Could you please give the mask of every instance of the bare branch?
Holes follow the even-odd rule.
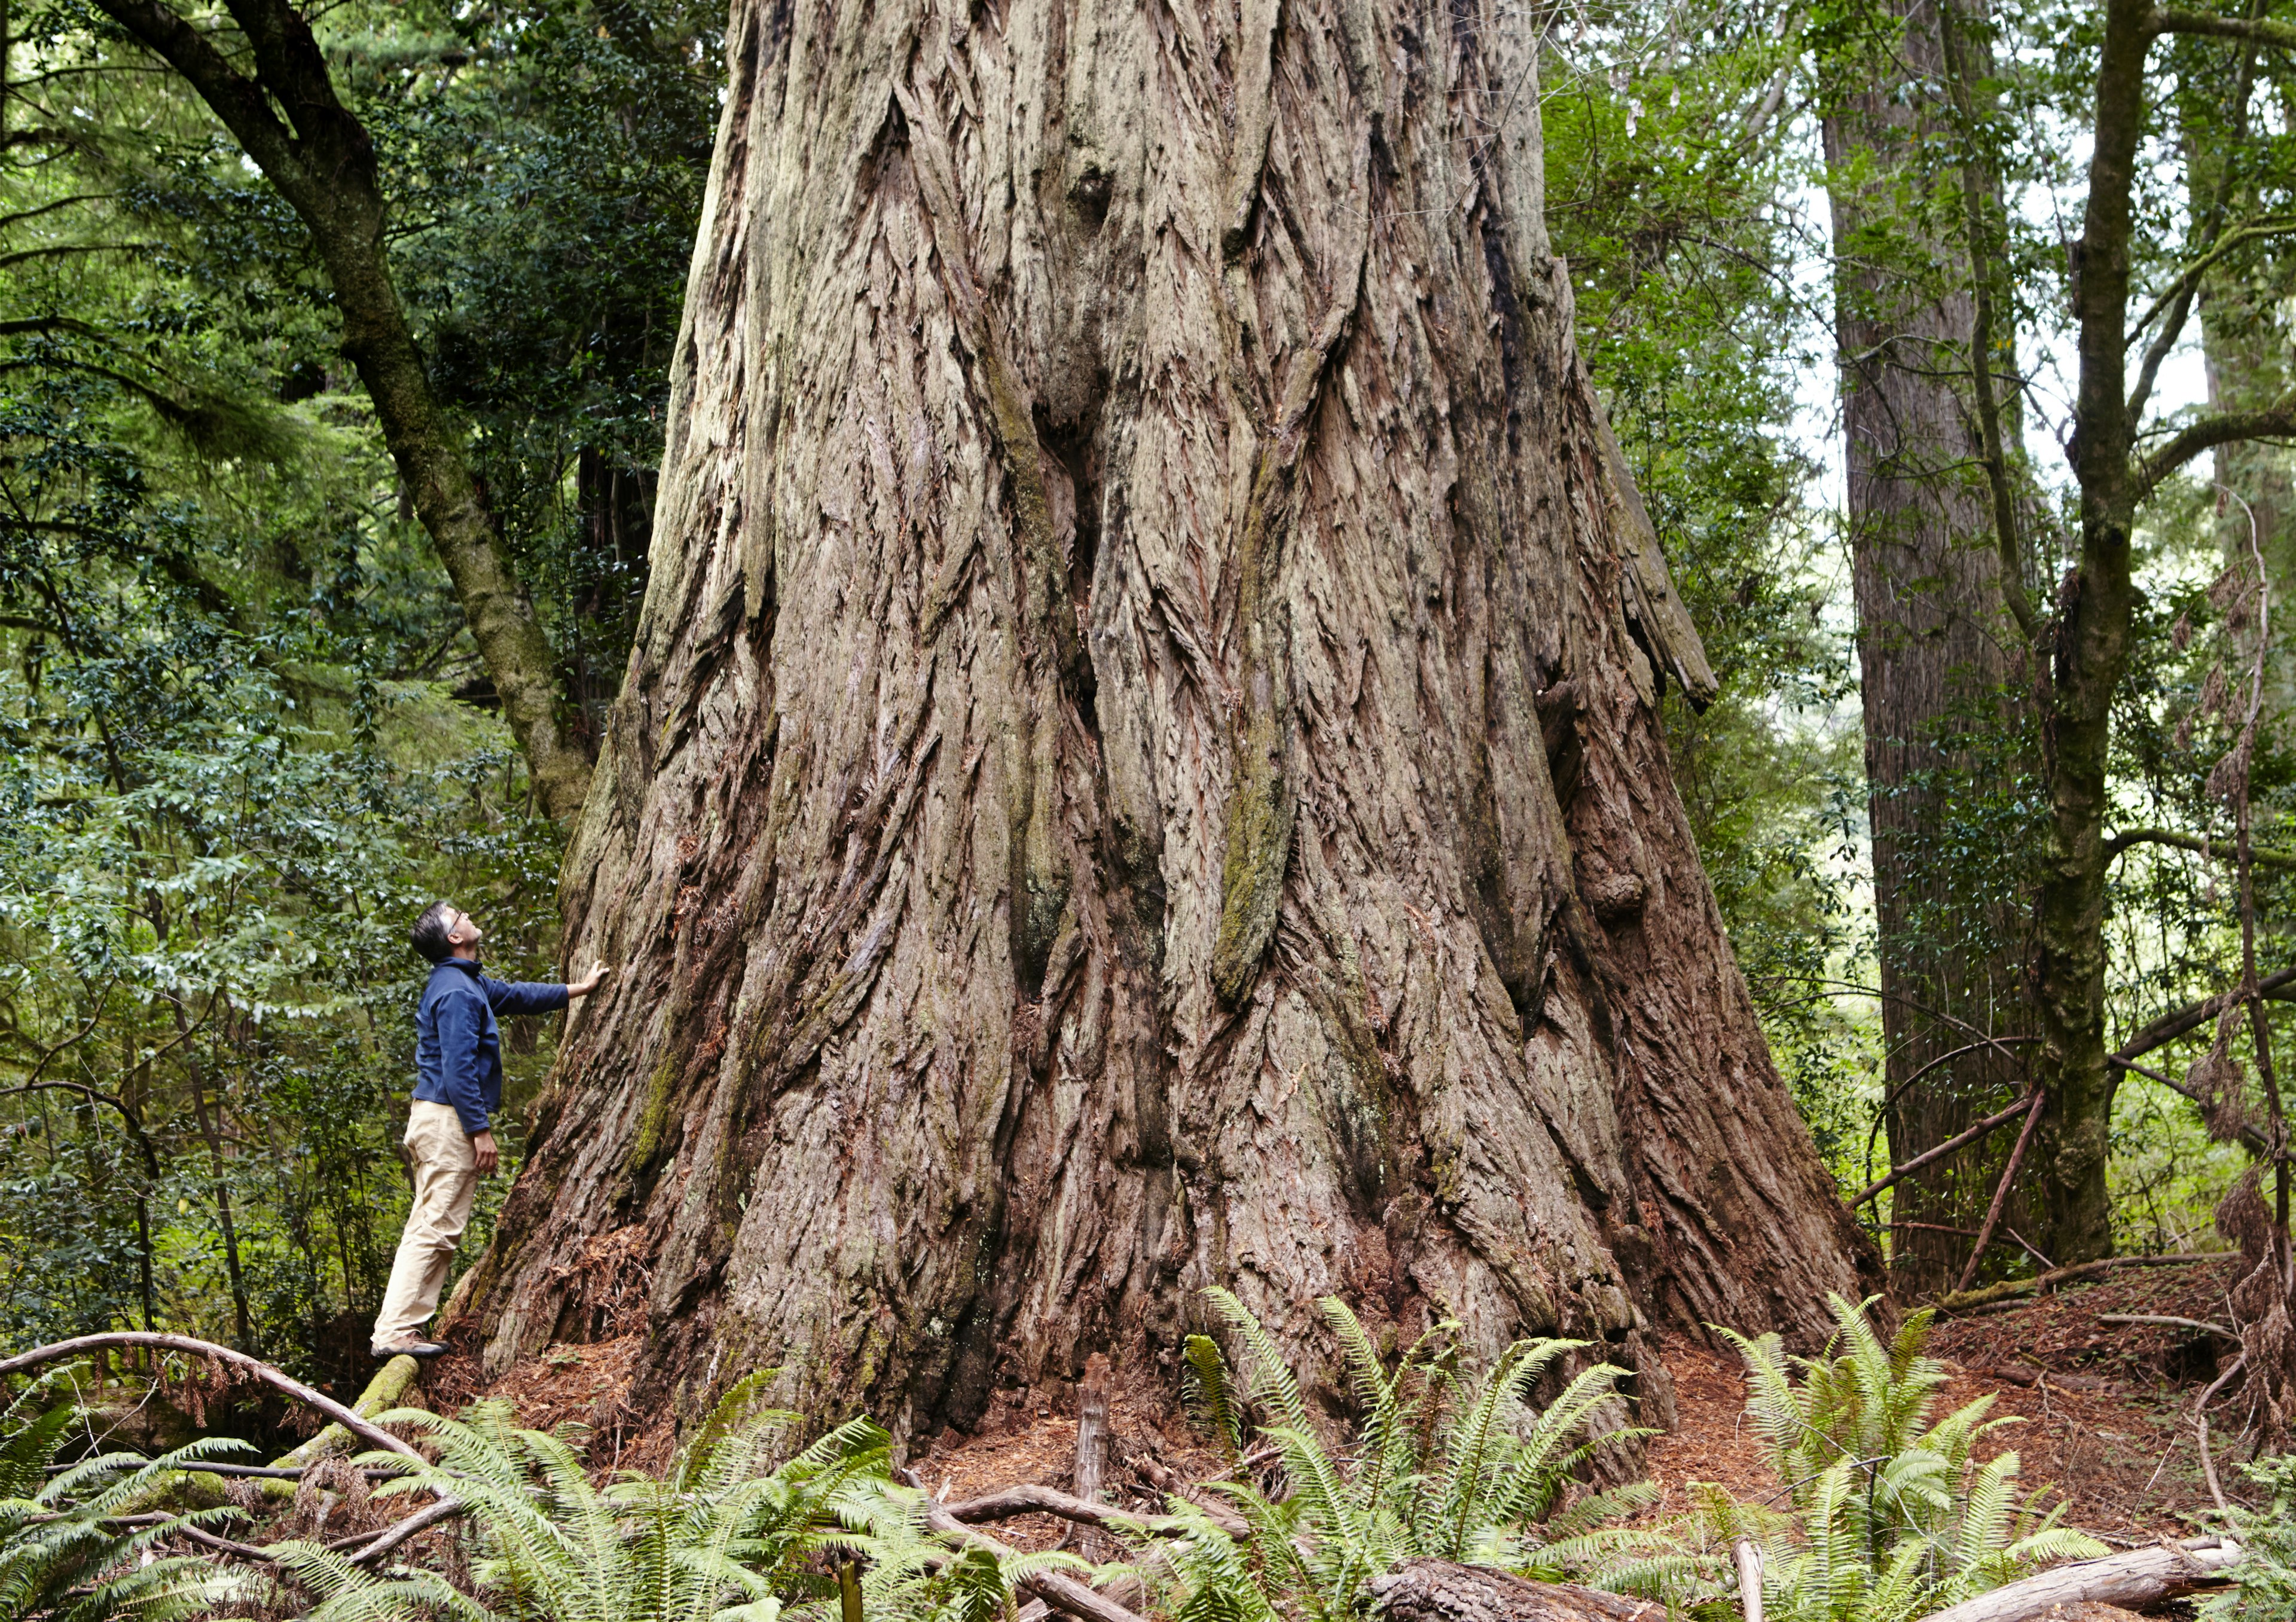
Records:
[[[162,244],[149,242],[107,242],[56,244],[0,255],[0,267],[44,258],[54,258],[85,254],[157,251]]]
[[[2238,39],[2284,50],[2296,50],[2296,26],[2271,20],[2228,17],[2166,9],[2153,12],[2143,27],[2147,37],[2172,34]]]
[[[2191,1004],[2160,1017],[2145,1026],[2108,1059],[2128,1069],[2131,1061],[2217,1017],[2227,1004],[2242,1000],[2246,993],[2239,988]],[[2262,978],[2257,984],[2258,994],[2278,1000],[2296,1002],[2296,968],[2288,968]]]
[[[2226,444],[2247,440],[2283,438],[2296,434],[2296,395],[2289,395],[2263,410],[2222,413],[2205,417],[2173,435],[2160,449],[2139,460],[2132,474],[2137,499],[2149,496],[2163,479],[2206,451]]]
[[[244,1370],[261,1381],[324,1414],[348,1431],[377,1447],[419,1461],[422,1458],[414,1446],[343,1405],[255,1357],[232,1348],[190,1337],[146,1331],[108,1331],[45,1345],[0,1362],[0,1379],[45,1364],[116,1347],[143,1347],[211,1359]]]
[[[1108,1529],[1125,1529],[1152,1533],[1181,1530],[1185,1524],[1170,1517],[1145,1517],[1036,1484],[1021,1484],[999,1489],[979,1498],[945,1504],[947,1514],[967,1524],[1004,1520],[1032,1513],[1044,1513]]]
[[[2123,830],[2107,838],[2103,845],[2108,862],[2137,845],[2154,844],[2185,850],[2216,860],[2233,861],[2235,855],[2230,841],[2217,841],[2160,828],[2142,827]],[[2263,865],[2284,869],[2296,869],[2296,855],[2263,848],[2252,848],[2251,860]]]
[[[1985,1118],[1951,1138],[1897,1167],[1886,1176],[1873,1183],[1848,1202],[1853,1208],[1873,1199],[1915,1169],[1929,1164],[2021,1116],[2028,1116],[2038,1102],[2038,1095],[2022,1098],[2010,1107]]]
[[[145,48],[174,68],[202,98],[260,167],[283,190],[305,178],[298,142],[275,112],[263,87],[237,70],[204,34],[160,0],[98,0],[99,6]]]
[[[354,1565],[370,1565],[428,1528],[466,1511],[467,1506],[454,1497],[442,1496],[424,1509],[394,1524],[346,1558]]]
[[[2191,291],[2203,274],[2233,250],[2247,243],[2296,230],[2296,217],[2274,217],[2247,223],[2205,249],[2157,298],[2129,330],[2128,340],[2132,345],[2142,332],[2174,302]]]

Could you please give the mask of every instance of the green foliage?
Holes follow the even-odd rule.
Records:
[[[422,970],[402,939],[410,911],[445,892],[487,917],[495,972],[550,979],[559,833],[529,815],[521,772],[442,569],[405,504],[305,231],[181,82],[132,51],[81,0],[33,0],[10,12],[0,198],[0,1347],[118,1325],[178,1328],[267,1353],[303,1375],[355,1379],[406,1193],[395,1156],[411,1069],[411,1008]],[[641,592],[668,361],[717,109],[722,15],[675,0],[541,0],[505,11],[361,4],[313,19],[345,99],[375,133],[391,202],[394,270],[443,395],[471,428],[475,462],[558,649],[565,690],[593,720],[611,699]],[[522,1021],[506,1032],[512,1156],[519,1113],[551,1059],[551,1029]],[[485,1183],[465,1252],[483,1246],[507,1178]],[[217,48],[244,46],[218,14]]]
[[[1748,1370],[1749,1407],[1781,1482],[1783,1503],[1742,1504],[1710,1485],[1696,1487],[1697,1510],[1672,1529],[1677,1555],[1651,1560],[1632,1574],[1633,1585],[1680,1600],[1718,1597],[1734,1539],[1751,1538],[1763,1552],[1765,1611],[1783,1622],[1907,1622],[2021,1577],[2053,1561],[2104,1554],[2102,1544],[2057,1525],[2063,1508],[2042,1509],[2045,1492],[2017,1497],[2018,1454],[2006,1451],[1979,1463],[1975,1445],[2014,1420],[1988,1420],[1989,1395],[1935,1420],[1931,1416],[1945,1368],[1923,1354],[1931,1315],[1917,1311],[1884,1341],[1861,1307],[1835,1297],[1836,1339],[1817,1359],[1785,1357],[1775,1333],[1751,1339],[1723,1331],[1740,1351]]]
[[[320,615],[255,633],[202,606],[195,582],[229,575],[248,537],[153,490],[144,463],[109,438],[105,401],[67,394],[0,396],[0,612],[15,625],[14,667],[0,675],[0,1342],[21,1342],[119,1325],[171,1325],[283,1353],[308,1370],[335,1315],[370,1305],[381,1289],[404,1192],[391,1154],[411,1062],[410,1008],[423,967],[404,943],[405,923],[430,897],[450,889],[492,916],[504,968],[545,938],[557,844],[516,800],[511,756],[493,725],[419,683],[375,668],[355,617],[339,629]],[[397,566],[388,552],[363,553],[346,566],[391,601]]]
[[[2296,1454],[2280,1454],[2241,1465],[2242,1472],[2267,1494],[2262,1508],[2235,1508],[2223,1528],[2243,1544],[2243,1557],[2231,1574],[2238,1585],[2203,1600],[2199,1614],[2209,1622],[2296,1622]]]
[[[1309,1415],[1299,1379],[1267,1331],[1229,1291],[1205,1292],[1242,1349],[1241,1383],[1210,1336],[1191,1336],[1186,1351],[1195,1408],[1237,1449],[1246,1405],[1267,1416],[1256,1434],[1280,1459],[1284,1493],[1272,1498],[1250,1481],[1218,1483],[1251,1530],[1248,1546],[1233,1536],[1199,1506],[1175,1496],[1168,1509],[1185,1527],[1160,1582],[1173,1622],[1260,1622],[1303,1615],[1323,1622],[1365,1614],[1370,1580],[1414,1555],[1548,1569],[1590,1557],[1603,1542],[1595,1523],[1644,1499],[1637,1492],[1588,1495],[1562,1518],[1553,1512],[1598,1451],[1648,1432],[1603,1428],[1616,1408],[1619,1368],[1594,1364],[1569,1379],[1543,1409],[1529,1401],[1535,1388],[1559,1379],[1562,1363],[1585,1343],[1555,1339],[1516,1342],[1472,1389],[1456,1372],[1455,1324],[1439,1325],[1405,1351],[1391,1372],[1357,1317],[1335,1297],[1318,1304],[1335,1337],[1357,1411],[1351,1446],[1335,1457]]]
[[[395,217],[408,227],[393,251],[394,273],[429,352],[434,386],[472,425],[472,454],[525,584],[560,654],[563,690],[595,731],[620,678],[643,592],[670,366],[724,80],[723,8],[676,0],[541,0],[513,7],[479,9],[424,4],[334,14],[338,82],[378,140]]]
[[[98,1618],[131,1618],[140,1622],[170,1622],[207,1616],[253,1595],[256,1587],[244,1572],[195,1557],[158,1555],[155,1548],[186,1525],[209,1528],[238,1512],[224,1507],[184,1514],[150,1513],[147,1522],[122,1528],[118,1518],[144,1514],[160,1496],[176,1471],[245,1445],[224,1438],[202,1439],[153,1460],[124,1452],[93,1454],[58,1469],[60,1456],[89,1416],[78,1405],[51,1401],[68,1374],[59,1373],[25,1388],[0,1413],[0,1615],[53,1622],[98,1622]]]
[[[738,1383],[660,1478],[625,1470],[605,1487],[594,1486],[569,1439],[515,1426],[507,1404],[478,1403],[455,1420],[410,1409],[382,1415],[384,1422],[426,1431],[438,1440],[439,1459],[385,1483],[375,1495],[448,1494],[465,1503],[479,1540],[472,1597],[429,1570],[370,1577],[315,1544],[275,1544],[283,1566],[323,1598],[311,1622],[412,1622],[434,1611],[476,1619],[607,1622],[775,1622],[787,1599],[822,1593],[824,1580],[807,1569],[808,1557],[840,1541],[840,1520],[866,1519],[884,1491],[890,1438],[866,1419],[841,1425],[775,1465],[767,1462],[797,1416],[758,1406],[769,1372]],[[398,1455],[375,1455],[372,1462],[400,1462]]]

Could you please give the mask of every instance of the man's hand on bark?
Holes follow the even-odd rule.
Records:
[[[499,1159],[497,1144],[493,1133],[489,1130],[474,1135],[470,1140],[476,1157],[476,1172],[482,1176],[492,1176],[496,1169]]]
[[[578,998],[587,995],[597,987],[611,971],[603,961],[595,961],[587,974],[578,980],[569,984],[567,989],[570,998]]]

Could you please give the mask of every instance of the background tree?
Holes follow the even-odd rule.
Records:
[[[411,506],[429,533],[451,578],[508,723],[526,755],[536,795],[549,815],[569,819],[579,807],[589,773],[586,752],[564,734],[548,642],[504,551],[498,520],[470,464],[462,430],[435,391],[394,279],[387,246],[387,205],[373,136],[339,95],[320,44],[306,18],[285,0],[234,0],[226,5],[231,29],[215,35],[159,0],[95,0],[127,36],[181,74],[308,228],[341,318],[340,346],[366,388]]]
[[[2006,470],[1988,478],[2005,436],[1972,398],[1972,369],[1980,348],[2005,345],[1994,315],[1997,291],[1979,276],[1966,201],[1988,216],[1998,206],[1989,186],[1964,192],[1967,136],[1946,93],[1949,56],[1982,50],[1983,29],[1950,4],[1917,2],[1840,12],[1816,37],[1833,228],[1848,532],[1857,623],[1876,931],[1875,962],[1886,1057],[1884,1121],[1893,1159],[1914,1160],[2021,1093],[2030,1003],[2020,829],[1986,813],[2021,770],[2032,610],[2026,602],[2017,493]],[[1909,1290],[1949,1286],[1961,1274],[2003,1156],[1984,1143],[1937,1160],[1900,1185],[1893,1207],[1892,1273]]]

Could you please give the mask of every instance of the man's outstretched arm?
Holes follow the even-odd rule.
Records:
[[[531,1015],[555,1012],[567,1006],[570,999],[584,996],[597,987],[608,971],[603,963],[596,963],[583,979],[570,983],[505,982],[482,978],[481,985],[489,1003],[498,1016]]]

